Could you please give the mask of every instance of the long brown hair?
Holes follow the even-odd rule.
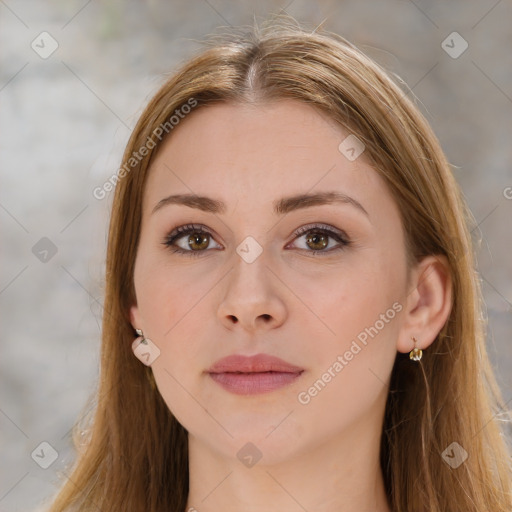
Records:
[[[412,265],[428,255],[446,255],[453,284],[453,306],[448,320],[418,366],[410,364],[407,354],[398,353],[393,367],[381,441],[381,466],[389,501],[394,512],[428,511],[433,512],[508,512],[512,511],[510,450],[496,416],[510,420],[486,353],[483,306],[469,226],[472,220],[438,140],[413,102],[382,68],[342,37],[319,28],[312,32],[280,16],[245,34],[236,30],[211,38],[210,44],[167,79],[142,114],[129,140],[118,175],[111,215],[106,264],[106,287],[99,387],[92,399],[93,411],[73,432],[78,459],[51,507],[52,512],[101,510],[105,511],[184,512],[188,493],[188,457],[187,430],[176,420],[151,382],[151,371],[134,358],[131,347],[135,334],[127,314],[135,299],[133,272],[140,232],[142,197],[152,158],[164,138],[155,136],[163,129],[170,137],[180,124],[170,121],[175,111],[195,101],[193,111],[216,102],[256,103],[289,98],[314,106],[364,142],[366,157],[384,178],[399,207],[406,236],[408,263]],[[450,467],[442,453],[455,449],[469,456],[459,467]],[[142,147],[148,148],[143,158],[132,160]]]

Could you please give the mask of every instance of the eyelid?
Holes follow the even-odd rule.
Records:
[[[344,231],[334,227],[328,224],[318,223],[312,223],[301,226],[293,231],[293,235],[296,237],[300,236],[309,231],[317,230],[320,232],[327,232],[331,236],[340,238],[344,242],[348,244],[350,240],[348,236]]]

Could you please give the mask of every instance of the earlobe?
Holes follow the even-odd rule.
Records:
[[[414,348],[413,337],[417,339],[417,347],[421,349],[428,348],[434,341],[448,319],[452,308],[452,283],[448,260],[444,255],[434,255],[425,257],[412,272],[412,279],[406,300],[406,306],[397,344],[397,350],[404,353],[409,352]]]
[[[137,305],[132,305],[129,312],[130,320],[131,324],[134,329],[134,330],[143,328],[141,326],[141,324],[140,317],[138,307]]]

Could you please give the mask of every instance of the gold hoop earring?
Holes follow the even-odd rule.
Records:
[[[409,356],[411,360],[416,361],[420,361],[422,357],[423,351],[419,348],[416,347],[416,345],[417,341],[415,337],[411,337],[414,343],[414,348],[410,351]]]

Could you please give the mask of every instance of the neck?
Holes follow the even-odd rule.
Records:
[[[379,461],[380,445],[380,430],[375,422],[370,421],[319,441],[316,445],[285,459],[269,464],[265,464],[264,447],[260,445],[263,456],[253,467],[245,467],[237,457],[228,457],[189,434],[189,474],[190,487],[186,510],[206,512],[254,512],[274,510],[294,512],[302,510],[321,512],[391,512],[386,493]]]

